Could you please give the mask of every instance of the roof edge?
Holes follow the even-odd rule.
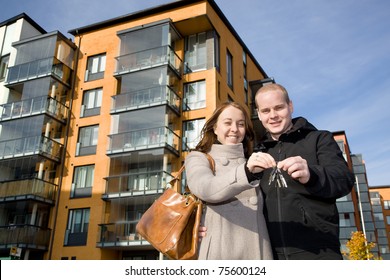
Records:
[[[20,19],[24,19],[28,22],[35,28],[40,32],[43,34],[45,34],[48,32],[35,21],[29,16],[24,12],[20,14],[13,17],[2,22],[0,22],[0,27],[5,25],[9,25],[15,22]]]

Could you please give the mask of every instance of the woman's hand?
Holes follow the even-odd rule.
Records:
[[[257,153],[253,153],[249,158],[247,162],[247,166],[250,172],[253,173],[257,173],[261,172],[266,169],[276,166],[276,162],[272,156],[270,154],[266,153],[259,152]]]

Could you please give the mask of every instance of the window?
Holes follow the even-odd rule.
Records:
[[[202,32],[194,35],[191,35],[186,38],[185,55],[186,72],[189,72],[206,69],[207,56],[206,51],[206,32]]]
[[[390,224],[390,216],[386,216],[386,221],[389,226]]]
[[[214,35],[214,39],[215,43],[214,47],[215,57],[215,66],[218,72],[220,71],[220,40],[219,33],[218,35],[215,31]]]
[[[75,167],[74,171],[74,175],[71,192],[71,197],[73,198],[86,197],[90,197],[92,194],[92,190],[94,174],[94,165],[89,165],[87,166],[83,166]]]
[[[373,213],[374,219],[377,223],[379,220],[379,222],[384,220],[383,213]]]
[[[355,226],[355,223],[353,215],[349,213],[342,213],[344,214],[339,214],[340,227],[348,227]]]
[[[384,209],[386,210],[390,210],[390,200],[384,200],[383,204],[384,202]]]
[[[100,113],[100,109],[102,102],[102,95],[103,91],[101,87],[97,89],[89,90],[84,92],[83,98],[83,102],[81,112],[81,117],[86,117],[90,116],[99,115]]]
[[[205,119],[196,119],[198,120],[193,120],[184,122],[183,125],[183,150],[189,150],[195,148],[199,141],[200,141],[200,137],[201,131],[205,123]]]
[[[245,51],[244,50],[242,54],[243,62],[243,72],[244,86],[244,90],[246,94],[246,99],[245,101],[247,105],[248,103],[248,99],[247,95],[248,89],[247,70],[247,55]]]
[[[7,72],[8,65],[9,59],[9,57],[11,56],[7,55],[0,58],[0,80],[1,80],[5,79]]]
[[[184,111],[197,109],[206,107],[206,84],[204,80],[202,81],[195,82],[193,83],[189,83],[184,85],[184,94],[183,109]]]
[[[388,254],[390,253],[389,246],[379,246],[379,250],[381,254]]]
[[[233,58],[230,52],[227,49],[226,63],[226,67],[227,83],[230,88],[233,89],[233,67],[232,62],[233,64]]]
[[[79,131],[79,138],[76,149],[76,155],[85,155],[94,154],[96,153],[96,149],[98,136],[98,125],[94,125],[96,126],[81,127]]]
[[[65,237],[64,245],[73,246],[81,246],[86,245],[87,241],[88,226],[89,224],[90,208],[85,208],[83,209],[73,209],[69,211],[69,214],[67,227]]]
[[[106,62],[106,55],[104,54],[103,54],[91,57],[88,58],[87,67],[85,78],[85,81],[90,81],[100,79],[104,77],[105,66]]]

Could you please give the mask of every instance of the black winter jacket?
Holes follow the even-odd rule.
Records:
[[[269,135],[261,143],[260,151],[269,153],[278,161],[295,156],[300,156],[307,160],[310,173],[310,181],[304,185],[290,177],[287,173],[283,172],[288,188],[278,187],[273,183],[269,184],[270,169],[263,171],[260,183],[265,202],[265,213],[272,246],[275,258],[294,259],[294,254],[305,259],[320,258],[323,250],[335,252],[340,255],[339,228],[339,216],[336,204],[336,199],[347,195],[351,190],[354,184],[354,175],[349,169],[338,145],[330,132],[318,130],[303,117],[293,119],[293,128],[280,136],[278,141],[270,139]]]

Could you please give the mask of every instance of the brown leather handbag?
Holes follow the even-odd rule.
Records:
[[[164,192],[141,217],[136,227],[136,231],[156,249],[170,259],[177,260],[193,260],[198,258],[199,233],[199,229],[202,213],[202,201],[188,191],[183,194],[176,192],[173,188],[180,179],[185,165],[183,165],[176,176],[169,183],[170,186]],[[214,161],[210,155],[206,154],[214,173],[215,168]]]

